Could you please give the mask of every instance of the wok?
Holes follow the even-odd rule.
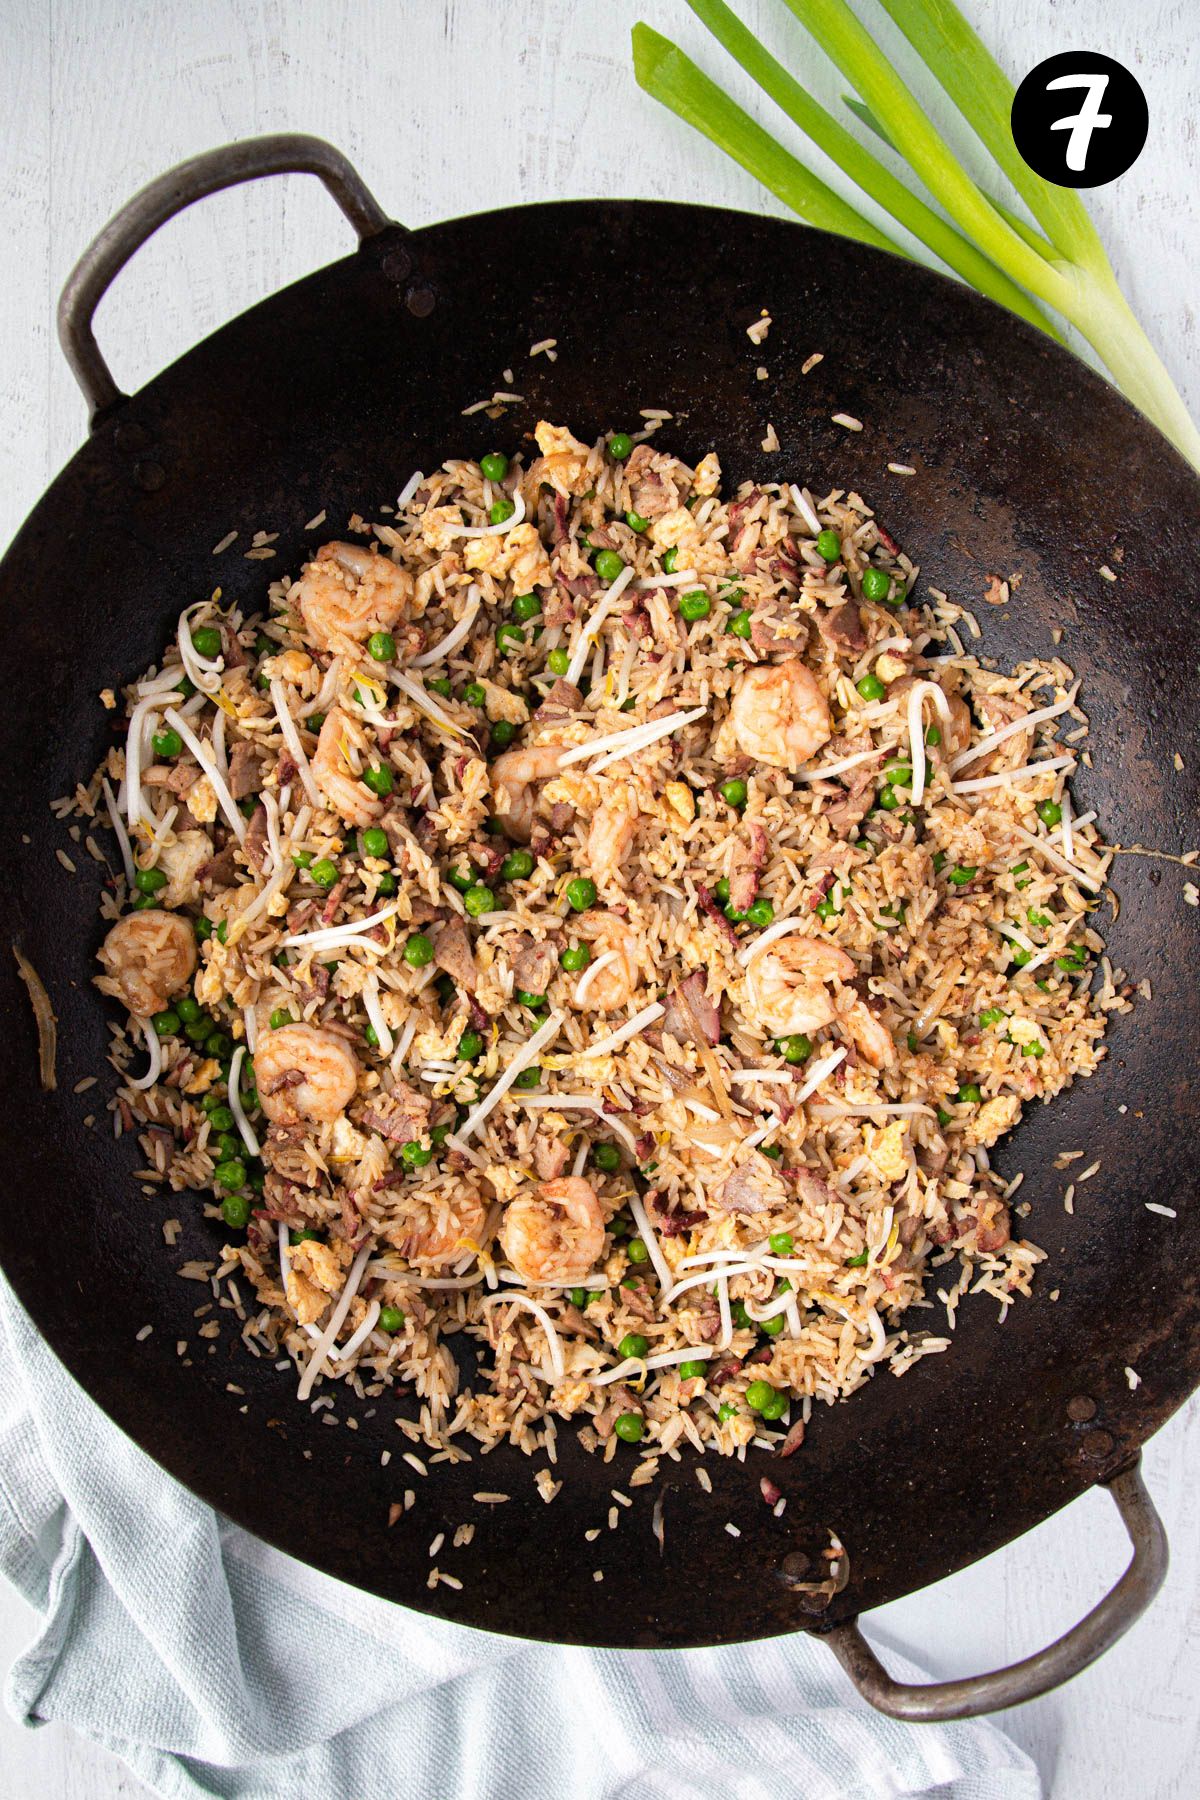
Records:
[[[75,1096],[75,1082],[105,1068],[109,1008],[91,986],[103,871],[81,852],[73,880],[54,858],[67,839],[47,810],[100,760],[114,725],[94,696],[133,678],[158,654],[182,605],[221,584],[227,598],[258,606],[268,579],[302,560],[310,516],[374,515],[416,468],[515,444],[544,415],[588,438],[661,405],[676,415],[662,438],[687,459],[717,447],[729,481],[797,474],[816,490],[860,488],[933,586],[978,601],[990,573],[1023,576],[1007,607],[982,606],[985,653],[1003,663],[1052,652],[1051,627],[1083,680],[1095,766],[1079,771],[1077,807],[1096,807],[1114,841],[1183,849],[1198,817],[1200,610],[1181,601],[1180,572],[1193,567],[1198,480],[1148,422],[1076,358],[974,293],[906,261],[778,220],[677,204],[587,201],[507,209],[410,232],[388,220],[339,153],[314,139],[245,142],[184,164],[139,195],[89,249],[62,297],[60,333],[92,409],[92,433],[31,515],[0,567],[8,666],[0,813],[10,872],[0,896],[4,932],[40,970],[59,1017],[58,1091],[39,1089],[33,1021],[6,954],[8,1203],[0,1211],[0,1263],[46,1339],[85,1389],[146,1451],[204,1499],[282,1550],[389,1599],[477,1627],[549,1640],[635,1647],[726,1643],[802,1629],[824,1633],[870,1700],[907,1718],[961,1716],[1038,1694],[1097,1656],[1152,1598],[1166,1570],[1164,1535],[1137,1473],[1138,1451],[1200,1377],[1200,1242],[1193,1231],[1198,1119],[1194,937],[1167,864],[1117,858],[1120,915],[1106,932],[1113,963],[1152,981],[1153,999],[1113,1021],[1102,1070],[1047,1108],[1034,1108],[999,1155],[1006,1173],[1025,1168],[1026,1234],[1050,1253],[1033,1293],[998,1326],[992,1302],[965,1303],[952,1349],[815,1416],[803,1451],[790,1460],[707,1461],[714,1492],[702,1492],[690,1460],[663,1465],[663,1553],[650,1529],[655,1490],[637,1489],[617,1531],[587,1544],[633,1461],[603,1465],[560,1434],[561,1494],[546,1507],[532,1481],[541,1464],[507,1448],[418,1476],[401,1461],[395,1397],[334,1430],[295,1403],[293,1377],[243,1353],[229,1315],[213,1343],[197,1338],[198,1288],[174,1273],[185,1257],[212,1257],[219,1237],[185,1196],[141,1197],[132,1139],[113,1140],[99,1089]],[[208,192],[257,176],[301,169],[320,175],[359,235],[358,250],[234,320],[129,399],[115,387],[90,330],[95,303],[128,256],[165,219]],[[891,1682],[858,1632],[855,1617],[1006,1544],[1099,1481],[1115,1496],[1135,1548],[1129,1570],[1097,1610],[1056,1645],[1006,1672],[921,1690]],[[447,1560],[463,1587],[427,1589],[429,1539],[469,1518],[476,1536]],[[1051,1161],[1065,1147],[1103,1160],[1072,1218]],[[833,1529],[849,1550],[849,1584],[832,1598],[804,1593]],[[524,399],[497,421],[462,410],[500,387],[507,367]],[[279,533],[272,561],[241,556],[258,527]],[[760,1497],[763,1472],[788,1496],[779,1519]],[[744,334],[764,307],[775,321],[761,351]],[[185,1221],[180,1245],[166,1252],[159,1227],[173,1213]],[[416,1506],[393,1530],[387,1514],[409,1486]],[[558,339],[557,362],[527,351],[545,337]],[[211,548],[236,526],[238,546],[215,560]],[[830,421],[840,410],[866,422],[857,434]],[[480,1489],[511,1494],[502,1506],[473,1502]],[[784,453],[759,450],[770,420]]]

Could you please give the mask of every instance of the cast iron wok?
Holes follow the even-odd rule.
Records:
[[[45,980],[59,1017],[58,1091],[40,1091],[32,1017],[5,952],[7,1203],[0,1211],[0,1262],[49,1343],[86,1389],[138,1443],[198,1494],[281,1549],[388,1598],[478,1627],[575,1643],[665,1647],[736,1641],[803,1628],[824,1631],[875,1703],[916,1718],[979,1710],[1042,1691],[1098,1654],[1151,1598],[1165,1571],[1165,1543],[1136,1471],[1137,1449],[1191,1391],[1200,1373],[1195,968],[1194,923],[1169,864],[1118,858],[1119,918],[1106,929],[1113,963],[1152,981],[1153,999],[1113,1022],[1102,1071],[1047,1108],[1034,1107],[999,1157],[1006,1173],[1025,1168],[1026,1231],[1051,1261],[1001,1327],[986,1299],[964,1305],[952,1349],[815,1416],[803,1451],[788,1461],[707,1462],[715,1491],[703,1493],[689,1461],[663,1465],[664,1551],[651,1533],[654,1490],[637,1490],[617,1532],[586,1543],[633,1464],[632,1451],[602,1465],[560,1431],[562,1492],[546,1507],[530,1460],[507,1449],[418,1477],[400,1459],[396,1396],[359,1409],[359,1430],[326,1426],[294,1403],[294,1378],[244,1354],[228,1314],[213,1344],[196,1337],[200,1290],[174,1273],[186,1256],[212,1258],[220,1240],[188,1196],[141,1197],[132,1140],[113,1141],[101,1088],[76,1097],[74,1083],[104,1068],[109,1008],[91,986],[101,871],[81,850],[74,880],[59,868],[49,802],[89,775],[114,731],[96,695],[133,678],[160,652],[181,605],[213,588],[255,608],[272,576],[299,567],[312,515],[375,517],[415,468],[518,443],[543,415],[588,438],[660,405],[676,415],[660,439],[688,459],[717,447],[729,482],[787,475],[863,492],[932,585],[977,604],[987,654],[1003,664],[1052,653],[1051,627],[1084,683],[1095,765],[1077,778],[1077,807],[1096,807],[1114,842],[1186,848],[1198,813],[1200,613],[1180,598],[1180,571],[1194,567],[1198,480],[1149,424],[1080,362],[987,301],[910,263],[776,220],[681,205],[589,201],[511,209],[409,233],[388,220],[335,151],[309,138],[240,144],[183,166],[138,197],[90,250],[63,296],[63,341],[95,411],[92,434],[34,511],[0,567],[8,682],[2,713],[3,937],[19,944]],[[130,399],[119,394],[90,336],[94,303],[130,252],[173,211],[230,182],[297,168],[319,173],[360,234],[358,250],[233,321]],[[1073,1634],[1014,1671],[925,1691],[891,1684],[851,1622],[859,1614],[1003,1546],[1098,1481],[1111,1482],[1136,1548],[1124,1580]],[[794,1583],[813,1578],[832,1529],[849,1548],[849,1584],[822,1608]],[[464,1585],[427,1590],[427,1542],[467,1519],[475,1540],[442,1560]],[[1103,1166],[1069,1218],[1053,1157],[1079,1147]],[[462,410],[500,387],[507,367],[524,399],[497,421]],[[990,574],[1022,576],[1007,607],[980,604]],[[240,555],[258,527],[279,533],[271,562]],[[777,1520],[758,1490],[767,1472],[789,1499]],[[745,334],[764,307],[775,321],[761,350]],[[413,1487],[415,1510],[389,1530],[389,1506]],[[183,1241],[167,1253],[159,1226],[183,1218]],[[545,337],[558,339],[558,361],[527,355]],[[211,548],[236,526],[237,547],[214,561]],[[477,1490],[509,1492],[507,1505],[476,1504]],[[860,434],[830,422],[839,410],[864,421]],[[771,421],[783,453],[758,448]]]

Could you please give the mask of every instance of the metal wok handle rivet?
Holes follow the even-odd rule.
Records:
[[[1049,1646],[1005,1668],[982,1675],[938,1683],[913,1684],[896,1681],[883,1666],[854,1620],[831,1629],[824,1637],[862,1696],[880,1712],[912,1722],[936,1722],[976,1716],[1028,1701],[1055,1688],[1093,1663],[1123,1635],[1155,1598],[1167,1573],[1168,1549],[1164,1528],[1141,1477],[1140,1458],[1103,1485],[1113,1497],[1134,1550],[1130,1562],[1117,1583],[1078,1624]]]
[[[323,140],[300,134],[279,134],[228,145],[186,160],[141,190],[111,219],[76,264],[63,289],[58,308],[58,333],[63,350],[88,403],[90,424],[94,427],[99,416],[126,398],[116,384],[96,342],[92,325],[96,307],[114,278],[134,254],[164,223],[202,198],[237,184],[277,174],[310,173],[319,177],[353,227],[361,243],[394,226],[344,155]]]

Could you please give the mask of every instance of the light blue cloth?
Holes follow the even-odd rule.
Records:
[[[165,1796],[227,1796],[242,1800],[650,1800],[885,1800],[934,1792],[943,1800],[1038,1800],[1041,1784],[1030,1759],[990,1724],[913,1728],[877,1717],[858,1700],[828,1651],[801,1634],[740,1649],[626,1653],[535,1647],[432,1620],[312,1572],[219,1517],[158,1468],[94,1406],[57,1361],[0,1279],[0,1568],[42,1615],[38,1634],[7,1679],[6,1705],[25,1724],[61,1721],[119,1754],[143,1782]]]

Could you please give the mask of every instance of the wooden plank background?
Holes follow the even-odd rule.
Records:
[[[349,154],[385,205],[409,225],[519,201],[589,195],[644,195],[779,211],[746,176],[638,93],[629,74],[628,28],[639,15],[684,43],[739,95],[750,91],[708,46],[682,0],[584,0],[301,0],[0,0],[6,100],[0,123],[0,230],[8,248],[0,292],[0,541],[5,541],[84,434],[83,408],[52,333],[53,308],[65,274],[88,239],[138,186],[182,157],[226,140],[269,130],[302,129],[328,137]],[[1052,50],[1102,48],[1134,68],[1148,94],[1152,134],[1136,168],[1090,201],[1124,287],[1194,411],[1200,404],[1200,362],[1194,305],[1200,167],[1194,98],[1194,6],[1178,0],[964,0],[994,50],[1017,77]],[[1147,1455],[1148,1478],[1172,1536],[1173,1565],[1165,1597],[1105,1661],[1065,1690],[1002,1721],[1037,1759],[1053,1800],[1168,1800],[1195,1795],[1200,1714],[1200,1554],[1195,1527],[1200,1476],[1200,1406],[1192,1405],[1158,1436]],[[172,225],[138,257],[99,311],[98,337],[120,383],[131,389],[234,313],[349,247],[348,230],[315,182],[293,177],[216,197]],[[1043,1644],[1085,1611],[1123,1564],[1124,1540],[1107,1499],[1093,1494],[1003,1555],[877,1615],[872,1627],[946,1675],[994,1665]],[[143,1792],[115,1759],[56,1727],[28,1735],[0,1714],[0,1794],[19,1800],[107,1800]],[[778,0],[739,0],[740,11],[835,110],[843,83],[811,50]],[[0,1665],[6,1666],[30,1636],[33,1616],[5,1592],[0,1595]]]

